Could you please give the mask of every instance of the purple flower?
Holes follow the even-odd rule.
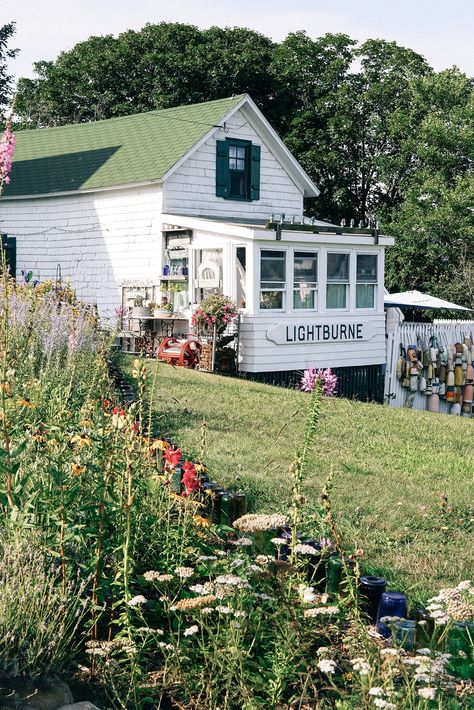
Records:
[[[332,372],[331,368],[324,369],[308,368],[303,373],[300,383],[301,390],[308,392],[312,392],[317,382],[320,382],[323,395],[330,396],[335,394],[337,385],[337,376]]]

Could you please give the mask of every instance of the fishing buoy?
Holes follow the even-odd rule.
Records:
[[[440,382],[445,383],[446,383],[446,376],[447,372],[446,367],[445,365],[441,365],[439,375]]]
[[[439,388],[439,395],[441,398],[445,398],[446,396],[446,386],[445,382],[441,382]]]
[[[429,364],[427,368],[426,376],[427,380],[429,380],[433,379],[434,374],[434,370],[432,364]]]
[[[460,416],[461,412],[461,405],[458,403],[456,403],[452,405],[449,414],[455,416]]]
[[[404,358],[400,357],[397,362],[396,371],[396,375],[398,380],[402,379],[403,372]]]
[[[474,385],[472,384],[467,384],[464,388],[463,399],[464,403],[468,404],[472,404],[474,397]]]
[[[418,376],[412,375],[409,378],[409,388],[411,392],[416,392],[418,388]]]
[[[463,399],[462,388],[460,387],[456,387],[454,388],[455,392],[454,401],[457,403],[462,404]]]
[[[431,386],[433,395],[434,394],[438,394],[439,392],[440,384],[439,379],[435,377],[432,381]]]
[[[462,345],[462,360],[463,362],[467,362],[468,354],[470,351],[470,350],[466,344],[464,342]]]
[[[454,387],[455,383],[454,369],[451,364],[451,366],[448,366],[448,370],[446,378],[446,383],[448,387]]]
[[[473,384],[474,384],[474,368],[472,364],[468,364],[466,368],[466,386]]]
[[[463,382],[463,372],[462,365],[461,363],[457,363],[454,368],[454,382],[455,386],[460,387],[462,386]]]
[[[454,387],[448,387],[450,386],[446,387],[446,401],[453,404],[455,397]]]
[[[435,413],[439,413],[440,405],[439,396],[438,394],[433,392],[428,398],[427,396],[427,411]]]
[[[423,376],[422,375],[419,379],[419,388],[420,392],[425,392],[427,385],[426,378]]]

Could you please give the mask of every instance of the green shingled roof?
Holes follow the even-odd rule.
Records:
[[[242,96],[235,97],[94,122],[18,132],[10,183],[4,190],[5,197],[55,193],[74,190],[100,188],[159,179],[241,100]]]

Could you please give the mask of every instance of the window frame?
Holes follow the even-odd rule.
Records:
[[[351,268],[353,250],[345,248],[347,249],[326,249],[326,261],[325,268],[326,266],[325,279],[325,310],[333,313],[334,311],[343,312],[349,312],[351,309]],[[328,280],[328,270],[329,256],[334,254],[346,255],[348,258],[348,274],[347,281],[339,280]],[[333,308],[328,306],[328,287],[331,285],[343,285],[346,287],[345,294],[345,306],[341,308]]]
[[[377,303],[379,280],[380,271],[379,252],[371,251],[355,251],[355,262],[354,305],[354,311],[359,312],[364,311],[371,312],[377,310]],[[373,256],[376,260],[376,276],[375,281],[359,281],[357,277],[357,261],[359,256]],[[374,287],[373,292],[373,305],[369,307],[364,306],[358,307],[357,304],[357,287],[360,285],[370,285]]]
[[[272,246],[261,247],[259,249],[259,269],[258,292],[258,310],[263,313],[281,313],[286,312],[288,301],[288,248],[276,248]],[[284,275],[286,279],[282,282],[273,282],[283,284],[282,288],[262,288],[262,257],[265,252],[281,252],[284,256],[282,260],[284,264],[285,271]],[[263,308],[261,304],[262,302],[262,294],[265,292],[275,292],[282,293],[282,308]],[[264,283],[272,283],[268,281]]]
[[[291,312],[297,314],[301,314],[318,312],[320,309],[320,285],[321,283],[320,276],[321,253],[320,249],[308,247],[295,248],[292,249],[291,258],[291,279],[288,283],[290,295]],[[316,280],[315,285],[309,288],[313,292],[315,304],[312,308],[295,308],[295,291],[297,290],[295,286],[295,255],[304,253],[310,254],[316,256]]]
[[[229,199],[233,201],[251,201],[251,150],[252,142],[248,140],[230,138],[226,138],[228,145],[227,165],[228,181],[228,193],[225,199]],[[230,157],[230,148],[244,148],[244,156],[245,165],[244,170],[231,169],[230,164],[230,159],[239,159]],[[245,195],[236,195],[231,192],[231,180],[232,174],[244,175]]]

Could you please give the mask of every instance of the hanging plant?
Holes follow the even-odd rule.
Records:
[[[212,335],[215,327],[217,335],[222,333],[237,313],[237,304],[227,296],[211,295],[204,299],[192,317],[192,325],[200,330],[205,332],[209,335]]]

